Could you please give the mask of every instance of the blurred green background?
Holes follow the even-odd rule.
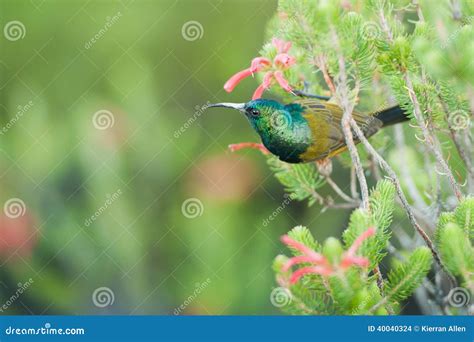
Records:
[[[339,234],[350,211],[321,213],[317,207],[307,208],[305,203],[291,203],[268,226],[263,223],[284,201],[283,191],[268,169],[264,158],[256,151],[227,152],[227,144],[258,139],[244,118],[231,111],[201,111],[199,107],[207,102],[248,100],[257,84],[255,80],[246,80],[230,95],[221,88],[231,74],[248,66],[264,42],[265,25],[276,10],[276,1],[145,0],[99,1],[2,0],[0,7],[0,115],[2,130],[0,138],[0,204],[5,207],[0,216],[0,312],[6,314],[277,314],[279,310],[271,305],[269,295],[275,285],[271,264],[276,255],[285,251],[278,238],[297,224],[307,225],[318,239]],[[8,23],[18,21],[20,37],[8,31]],[[335,166],[335,179],[341,184],[347,184]],[[18,214],[8,213],[11,203],[17,203]]]

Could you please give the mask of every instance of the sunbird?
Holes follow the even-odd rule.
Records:
[[[220,103],[207,105],[206,108],[215,107],[231,108],[239,111],[245,115],[253,128],[259,135],[266,149],[281,160],[288,163],[304,163],[333,157],[347,149],[345,139],[341,125],[343,111],[338,105],[317,99],[325,97],[313,96],[318,98],[307,98],[299,99],[289,104],[282,104],[277,101],[268,99],[258,99],[243,103]],[[409,120],[405,112],[398,105],[373,113],[362,113],[354,111],[352,116],[367,138],[375,134],[382,128],[390,125]],[[354,135],[355,144],[359,142]]]

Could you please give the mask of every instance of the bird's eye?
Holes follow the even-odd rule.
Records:
[[[260,115],[260,111],[258,109],[252,108],[251,110],[250,108],[250,113],[252,116],[256,116]]]

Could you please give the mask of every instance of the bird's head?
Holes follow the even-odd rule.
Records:
[[[258,100],[253,100],[246,103],[220,103],[207,105],[207,108],[214,107],[218,107],[231,108],[239,111],[246,116],[252,126],[263,139],[268,135],[274,135],[289,129],[292,124],[292,118],[291,113],[287,110],[285,106],[276,101],[268,99],[256,99]]]
[[[243,103],[221,103],[208,105],[207,108],[212,107],[218,107],[231,108],[239,111],[245,115],[254,129],[259,135],[263,143],[268,150],[282,160],[293,163],[302,161],[299,156],[306,151],[311,142],[311,133],[308,124],[301,114],[303,108],[298,104],[283,105],[276,101],[267,99],[258,99]]]

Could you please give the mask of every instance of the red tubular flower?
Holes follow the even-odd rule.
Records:
[[[354,265],[362,267],[368,267],[370,262],[367,258],[355,256],[355,254],[365,240],[371,236],[375,235],[375,228],[370,227],[357,238],[351,246],[346,253],[345,252],[341,261],[341,268],[345,269],[349,267]]]
[[[270,60],[264,57],[257,57],[252,60],[250,69],[252,72],[253,73],[260,71],[267,66],[269,66],[273,63]]]
[[[292,273],[290,280],[290,283],[293,284],[297,282],[300,278],[307,274],[317,274],[327,276],[332,273],[332,269],[326,257],[321,254],[314,251],[308,247],[301,243],[296,241],[286,235],[281,238],[282,242],[291,247],[297,250],[303,254],[303,255],[291,258],[287,261],[283,267],[283,271],[285,272],[295,265],[303,263],[309,263],[314,266],[303,267]]]
[[[278,54],[274,59],[273,63],[278,67],[282,69],[286,69],[290,67],[294,64],[296,63],[296,59],[292,56],[289,55],[285,53],[280,53],[282,54]]]
[[[267,70],[262,83],[254,92],[252,99],[257,99],[261,97],[264,91],[270,87],[273,83],[274,78],[280,86],[287,92],[291,92],[292,89],[288,82],[284,77],[282,71],[289,68],[296,63],[296,59],[292,56],[288,55],[287,53],[291,47],[291,42],[286,42],[275,37],[272,42],[278,53],[272,62],[268,58],[262,57],[257,57],[252,60],[250,67],[235,74],[225,83],[224,88],[227,92],[232,92],[236,85],[246,78],[254,74],[254,73]]]
[[[281,71],[277,71],[274,73],[274,77],[282,88],[288,92],[291,92],[292,90],[292,89],[288,82],[284,77],[282,72]]]
[[[235,74],[225,83],[224,88],[227,92],[232,92],[236,85],[245,78],[252,75],[254,73],[251,71],[251,67],[241,71]]]
[[[245,142],[247,143],[230,144],[228,147],[231,152],[233,152],[246,148],[250,148],[259,150],[262,154],[267,155],[271,153],[265,148],[263,144],[257,143]]]
[[[277,38],[273,38],[272,41],[272,43],[276,48],[279,54],[280,53],[287,53],[291,47],[292,43],[290,42],[286,42]]]
[[[318,253],[301,243],[294,240],[286,235],[281,238],[282,242],[288,246],[299,251],[303,255],[292,257],[283,265],[282,270],[284,272],[288,271],[291,267],[302,263],[311,264],[311,266],[305,266],[293,272],[290,278],[290,283],[295,284],[302,276],[309,274],[317,274],[326,277],[336,274],[339,269],[343,271],[352,266],[368,267],[370,263],[367,258],[361,257],[355,255],[357,251],[366,239],[375,234],[375,229],[372,226],[358,237],[347,251],[343,255],[342,259],[338,265],[331,265],[327,258],[323,255]]]
[[[258,86],[253,95],[252,100],[258,99],[261,98],[262,95],[264,91],[270,87],[272,83],[272,80],[274,76],[273,72],[269,71],[264,76],[263,83]]]
[[[308,267],[303,267],[299,269],[294,272],[293,273],[290,278],[290,282],[291,284],[295,284],[299,279],[305,275],[310,274],[317,274],[323,276],[327,276],[331,275],[333,271],[332,269],[328,267],[318,266],[312,266]]]

